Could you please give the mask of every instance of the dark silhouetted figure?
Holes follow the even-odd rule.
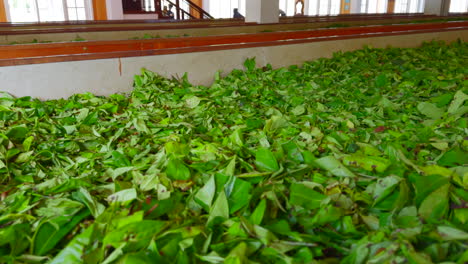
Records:
[[[169,4],[169,7],[167,12],[167,16],[168,16],[172,19],[174,19],[174,14],[172,10],[173,6],[173,4]]]
[[[243,19],[244,17],[243,15],[239,13],[238,8],[234,8],[233,11],[233,18],[239,18]]]

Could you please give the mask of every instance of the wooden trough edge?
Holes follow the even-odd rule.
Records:
[[[144,56],[211,51],[285,45],[335,40],[414,34],[453,31],[468,30],[468,22],[419,24],[407,25],[376,26],[319,30],[262,33],[220,36],[141,40],[100,41],[69,43],[35,44],[4,46],[0,47],[0,66],[9,66],[60,62],[90,60]],[[47,54],[48,51],[54,51],[54,54]]]

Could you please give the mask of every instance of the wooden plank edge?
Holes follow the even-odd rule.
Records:
[[[454,31],[466,31],[466,28],[450,28],[446,29],[426,29],[396,32],[389,32],[369,33],[341,36],[335,36],[317,37],[305,39],[283,40],[261,42],[226,44],[190,47],[164,49],[142,50],[125,51],[119,52],[112,52],[87,54],[61,55],[30,58],[8,59],[0,59],[0,67],[50,63],[92,60],[108,59],[132,57],[149,56],[199,52],[204,52],[234,49],[276,46],[298,44],[327,41],[364,38],[392,36],[441,32]]]

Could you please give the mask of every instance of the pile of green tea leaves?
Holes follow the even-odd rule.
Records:
[[[287,68],[255,67],[254,58],[245,61],[245,70],[235,70],[223,78],[217,75],[211,87],[193,86],[186,78],[169,80],[147,70],[135,77],[134,90],[129,94],[117,94],[106,97],[80,93],[65,100],[42,101],[28,97],[14,98],[4,93],[0,99],[0,263],[281,263],[466,263],[468,259],[468,66],[468,43],[459,41],[449,44],[432,42],[415,49],[376,49],[368,47],[358,51],[335,54],[332,59],[322,59]]]

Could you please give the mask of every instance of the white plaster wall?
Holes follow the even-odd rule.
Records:
[[[259,22],[261,19],[261,0],[252,0],[246,2],[246,7],[245,22]]]
[[[210,12],[210,0],[203,0],[202,3],[202,8],[208,12],[209,14]]]
[[[425,0],[424,13],[424,14],[433,15],[447,15],[450,5],[450,0]]]
[[[351,0],[350,13],[352,14],[356,14],[360,13],[361,0]],[[373,1],[375,0],[370,0]]]
[[[109,20],[120,20],[124,19],[123,14],[123,10],[122,1],[120,0],[106,0],[107,14],[108,21]]]
[[[279,0],[248,0],[246,3],[246,13],[245,20],[246,22],[269,23],[279,23]]]
[[[279,1],[277,0],[262,0],[262,6],[261,10],[262,18],[261,23],[278,23],[279,21]]]
[[[127,92],[132,90],[133,76],[140,73],[141,68],[146,68],[167,77],[176,76],[182,77],[184,73],[188,71],[190,81],[194,84],[208,85],[212,82],[214,74],[219,70],[223,71],[225,74],[236,68],[241,68],[246,58],[256,57],[258,66],[264,66],[269,62],[274,68],[297,64],[323,57],[330,57],[335,51],[349,51],[359,49],[366,45],[381,48],[389,46],[400,47],[415,47],[420,45],[423,41],[442,40],[449,42],[459,39],[468,42],[468,30],[455,31],[380,37],[363,38],[276,46],[178,54],[96,60],[0,67],[0,90],[8,92],[16,96],[30,96],[45,99],[65,98],[77,93],[90,92],[99,95],[107,95],[120,92]]]
[[[304,3],[304,15],[309,15],[310,0],[305,0]]]
[[[8,0],[4,0],[4,5],[6,16],[6,20],[7,22],[11,21],[10,11],[9,2]]]

